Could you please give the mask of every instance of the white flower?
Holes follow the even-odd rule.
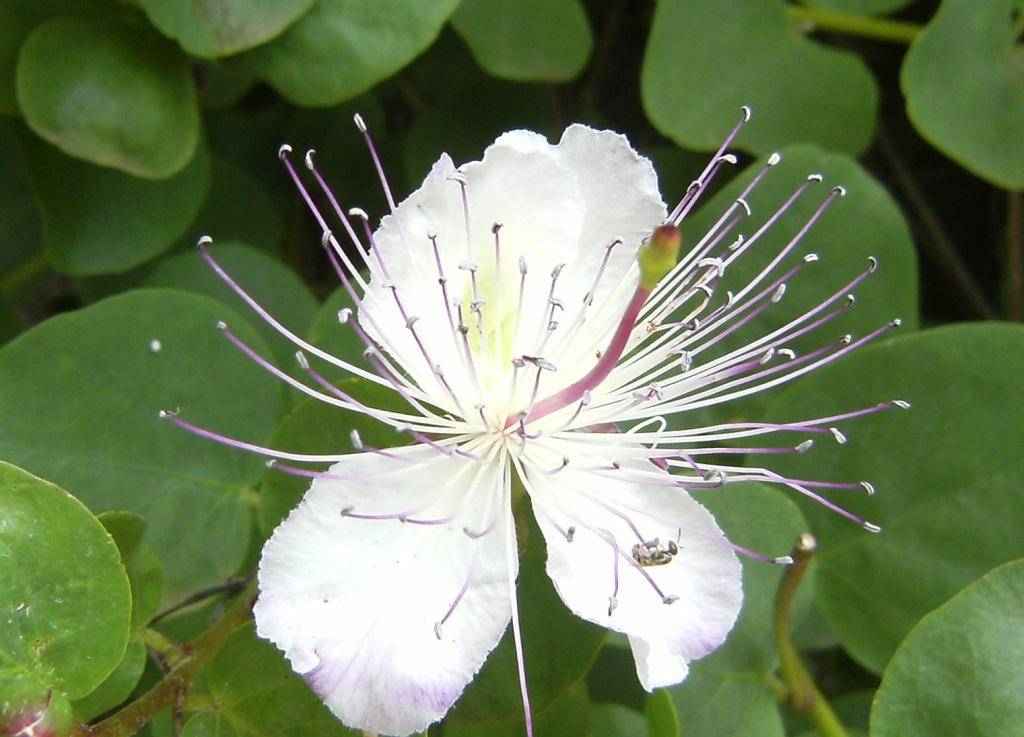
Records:
[[[556,146],[526,130],[504,134],[475,162],[459,167],[442,155],[422,185],[370,232],[365,213],[334,208],[350,239],[366,251],[367,278],[348,258],[313,205],[340,274],[359,308],[340,317],[367,345],[365,366],[334,359],[277,326],[305,351],[299,359],[312,381],[307,392],[335,405],[371,416],[410,435],[410,445],[318,459],[258,449],[281,460],[331,460],[325,473],[278,467],[315,478],[304,499],[267,541],[260,565],[256,631],[278,647],[345,725],[398,736],[424,729],[447,713],[512,621],[529,724],[516,598],[518,559],[513,509],[528,495],[548,549],[547,571],[566,606],[583,618],[629,636],[640,681],[648,690],[684,680],[689,663],[721,645],[739,613],[742,596],[737,550],[773,562],[729,543],[710,515],[686,490],[721,486],[734,477],[784,483],[810,495],[806,487],[765,470],[705,464],[705,447],[783,429],[828,432],[839,416],[783,426],[750,423],[670,430],[664,418],[782,383],[854,347],[848,340],[801,359],[785,349],[786,341],[820,323],[826,304],[768,335],[702,364],[700,353],[780,297],[785,276],[766,271],[736,293],[712,299],[721,274],[761,235],[736,236],[750,208],[740,199],[676,266],[678,226],[718,167],[734,160],[720,152],[671,214],[661,200],[654,168],[619,135],[574,124]],[[409,403],[405,413],[369,407],[335,389],[309,366],[305,352],[395,391]],[[312,200],[288,161],[286,146],[281,155],[310,205]],[[278,324],[213,264],[264,318]],[[306,164],[330,197],[309,155]]]

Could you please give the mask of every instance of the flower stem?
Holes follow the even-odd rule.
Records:
[[[138,699],[86,731],[89,737],[127,737],[133,734],[162,710],[178,705],[194,680],[215,655],[234,631],[249,620],[257,583],[253,581],[225,613],[223,617],[204,633],[183,648],[183,656],[163,680]]]
[[[841,33],[846,35],[857,36],[892,42],[910,44],[922,30],[920,26],[910,23],[812,7],[789,4],[787,8],[791,19],[797,23],[811,23],[814,28]]]
[[[800,583],[816,549],[816,541],[812,535],[804,533],[798,537],[792,553],[794,564],[787,568],[776,595],[774,610],[775,637],[780,659],[779,675],[787,690],[784,701],[793,707],[805,713],[822,737],[848,737],[848,733],[816,686],[796,650],[790,638],[790,618],[792,603]]]

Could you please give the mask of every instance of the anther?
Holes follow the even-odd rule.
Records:
[[[874,256],[869,256],[869,266],[868,273],[872,273],[877,267],[879,262]]]
[[[406,320],[405,324],[407,329],[412,329],[415,324],[420,318],[419,316],[409,316]]]
[[[815,253],[811,253],[806,255],[803,259],[804,263],[811,263],[815,262],[819,260],[819,256]]]
[[[476,272],[478,268],[477,264],[472,261],[466,260],[458,264],[458,268],[465,271]]]
[[[354,207],[349,209],[348,214],[349,216],[357,218],[365,222],[369,222],[369,216],[362,208]]]
[[[282,144],[279,148],[278,155],[280,159],[284,160],[288,154],[292,153],[292,146],[288,144]]]
[[[160,341],[156,339],[150,340],[149,348],[151,352],[156,353],[160,352],[162,349],[162,345]]]
[[[846,188],[842,186],[837,186],[833,188],[832,193],[833,195],[842,196],[846,196],[847,192]]]
[[[351,319],[353,312],[350,308],[344,308],[339,310],[337,314],[339,324],[346,324]]]
[[[521,274],[524,275],[527,273],[527,263],[525,257],[521,255],[519,259],[519,269]]]
[[[158,410],[158,419],[166,419],[172,417],[176,417],[180,411],[177,409],[173,410]]]
[[[491,230],[492,234],[497,234],[499,230],[503,227],[503,224],[499,222],[492,223]]]
[[[792,565],[794,561],[791,556],[782,556],[771,559],[770,562],[774,565]]]
[[[892,320],[890,324],[893,327],[900,327],[902,324],[902,320],[898,318],[893,320]]]
[[[269,459],[264,464],[266,468],[271,470],[276,468],[278,464],[278,459]]]
[[[895,400],[891,403],[896,407],[903,409],[910,409],[912,405],[908,402],[903,400]]]
[[[679,600],[679,595],[668,595],[663,598],[663,604],[669,605]]]
[[[304,370],[308,371],[310,367],[308,360],[303,351],[300,350],[295,352],[295,357],[300,367]]]
[[[608,596],[609,603],[608,610],[608,616],[611,616],[613,612],[618,606],[618,601],[616,596]]]
[[[778,152],[773,152],[769,157],[767,161],[767,166],[774,166],[778,164],[781,160],[781,156]]]
[[[738,163],[738,158],[735,154],[728,153],[721,155],[718,159],[719,162],[727,164],[734,165]]]
[[[197,247],[205,247],[213,244],[213,238],[208,235],[204,235],[199,237],[197,241]]]
[[[350,433],[350,439],[353,446],[357,451],[362,451],[364,447],[361,437],[357,429],[353,429]]]
[[[841,345],[849,345],[852,341],[854,337],[850,334],[845,334],[839,338],[837,342]]]
[[[741,107],[742,119],[743,122],[746,122],[750,120],[752,113],[752,109],[748,106],[745,105]]]
[[[829,430],[835,439],[839,444],[844,444],[847,442],[847,438],[841,432],[838,428],[834,427],[830,427]]]
[[[329,229],[325,229],[322,234],[321,239],[321,243],[322,247],[326,248],[330,247],[333,236],[333,233]]]
[[[776,354],[783,357],[788,360],[792,360],[796,358],[796,352],[791,349],[787,348],[780,348],[776,350]]]
[[[798,453],[803,453],[809,450],[813,445],[813,440],[808,439],[798,444],[794,449]]]
[[[564,268],[566,264],[564,263],[560,263],[554,267],[551,273],[551,278],[558,278],[561,272]]]
[[[216,324],[217,329],[222,331],[226,331],[228,328],[226,322],[222,321],[218,321]]]
[[[855,297],[852,293],[846,296],[846,300],[844,308],[848,308],[852,307],[855,302]]]
[[[744,198],[739,198],[736,200],[736,204],[740,205],[744,210],[748,216],[752,215],[752,210],[750,206]]]
[[[305,155],[304,160],[305,165],[308,169],[312,171],[315,167],[313,158],[315,154],[315,149],[309,149]]]
[[[811,174],[807,176],[807,181],[812,182],[820,182],[823,180],[823,176],[818,173],[814,173],[816,174]]]
[[[442,640],[442,631],[441,627],[442,627],[441,621],[437,621],[434,625],[434,632],[438,640]]]
[[[776,288],[770,298],[770,303],[777,303],[781,300],[785,293],[786,289],[786,284],[782,283]]]
[[[368,129],[362,116],[357,112],[353,117],[355,124],[360,132],[365,133],[369,130]]]
[[[340,511],[340,515],[344,517],[351,515],[354,510],[354,506],[349,506],[343,507]]]
[[[570,526],[566,531],[565,535],[567,543],[571,543],[573,541],[576,529],[575,526]]]
[[[463,531],[465,535],[471,539],[475,540],[480,538],[483,533],[479,533],[474,531],[467,527],[463,527]]]
[[[861,481],[860,484],[865,490],[869,496],[873,496],[876,492],[875,486],[869,482],[865,481]]]
[[[466,184],[467,180],[466,175],[461,171],[456,171],[451,174],[447,176],[447,180],[456,182],[460,184]]]
[[[863,529],[869,532],[873,533],[877,533],[881,532],[882,528],[878,525],[865,521],[862,525]]]

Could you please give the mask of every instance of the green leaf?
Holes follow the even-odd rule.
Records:
[[[130,696],[142,677],[147,660],[146,646],[138,633],[131,633],[124,655],[120,663],[106,679],[96,689],[86,696],[73,702],[74,715],[80,721],[91,720],[126,701]]]
[[[765,677],[754,682],[747,675],[709,672],[695,669],[681,687],[667,689],[685,727],[683,733],[688,737],[786,737],[777,703]]]
[[[247,442],[265,443],[272,430],[280,396],[278,383],[227,342],[214,325],[225,318],[244,341],[265,354],[267,348],[252,329],[221,303],[185,293],[162,290],[140,290],[115,297],[79,311],[54,317],[0,349],[0,414],[4,419],[4,432],[0,436],[0,454],[75,491],[92,510],[130,510],[145,517],[149,525],[145,538],[163,562],[167,580],[166,599],[174,601],[233,575],[245,554],[252,515],[244,494],[264,470],[261,458],[198,437],[156,418],[160,410],[177,410],[185,420]]]
[[[619,704],[591,704],[591,722],[590,737],[643,737],[647,734],[644,716],[633,710]]]
[[[663,689],[659,689],[647,696],[645,702],[645,724],[648,737],[680,737],[681,732],[677,713],[669,692]]]
[[[308,288],[295,274],[278,260],[244,244],[233,242],[218,242],[209,247],[209,252],[225,271],[242,286],[273,316],[296,334],[303,335],[313,318],[317,308],[316,300]],[[253,315],[252,311],[212,269],[195,248],[188,252],[167,259],[161,262],[146,279],[145,286],[173,288],[214,297],[242,315]],[[295,364],[295,345],[265,322],[255,317],[258,332],[273,350],[277,365],[287,371]]]
[[[199,138],[198,104],[187,60],[175,47],[147,27],[101,17],[60,16],[47,21],[34,29],[21,48],[17,69],[17,99],[30,129],[71,156],[141,177],[163,180],[182,170],[194,156]]]
[[[755,123],[746,126],[738,139],[738,147],[764,154],[801,141],[852,154],[861,154],[871,141],[878,100],[876,85],[865,63],[855,54],[824,47],[799,35],[791,24],[783,0],[722,0],[712,3],[701,0],[663,0],[657,4],[641,77],[644,110],[657,129],[684,147],[713,151],[739,119],[742,104],[753,108]]]
[[[1020,405],[1020,366],[1024,365],[1024,330],[1018,326],[975,324],[936,329],[886,340],[802,379],[770,410],[769,421],[792,421],[870,407],[887,400],[902,399],[913,403],[910,411],[893,410],[841,423],[848,443],[820,442],[807,454],[775,456],[774,470],[792,477],[848,482],[871,481],[879,492],[870,498],[852,491],[827,494],[836,503],[883,526],[883,532],[873,536],[854,523],[807,499],[800,503],[819,542],[816,598],[819,608],[850,654],[867,668],[880,673],[906,635],[920,618],[992,567],[1024,555],[1024,506],[1020,501],[1020,438],[1024,436],[1024,414],[1010,409]]]
[[[197,232],[209,234],[216,242],[241,241],[271,252],[278,252],[284,240],[284,228],[281,211],[282,202],[270,196],[259,180],[241,167],[226,159],[214,156],[211,162],[209,193],[193,222],[194,232],[187,234],[193,238]]]
[[[564,737],[568,735],[588,735],[587,725],[590,720],[590,703],[583,682],[577,682],[562,696],[545,709],[533,713],[533,737]],[[443,731],[444,737],[523,737],[526,733],[525,720],[521,719],[517,721],[495,721],[467,722],[449,721],[444,723]]]
[[[469,47],[478,63],[487,73],[495,77],[525,81],[566,81],[574,78],[581,72],[593,48],[593,39],[585,10],[578,0],[527,0],[511,3],[500,0],[462,0],[452,18],[452,25]]]
[[[530,543],[521,558],[517,588],[525,665],[532,708],[539,713],[545,711],[586,675],[605,638],[605,630],[574,616],[559,598],[544,568],[546,556],[540,532],[531,516],[529,530]],[[512,628],[510,627],[448,716],[447,722],[481,722],[522,718],[522,706]]]
[[[230,55],[263,43],[277,36],[312,7],[317,0],[202,0],[182,3],[163,0],[139,0],[139,4],[156,27],[167,36],[178,40],[183,49],[193,55],[201,57],[214,57]]]
[[[782,151],[782,159],[746,199],[754,213],[747,224],[741,223],[738,232],[750,237],[813,173],[825,178],[812,186],[747,253],[730,265],[718,291],[723,296],[727,289],[737,293],[778,255],[838,184],[846,188],[847,196],[836,199],[773,274],[780,276],[800,263],[807,254],[817,254],[820,260],[803,266],[800,273],[787,280],[784,296],[719,344],[718,350],[734,349],[773,331],[834,295],[845,296],[844,286],[869,267],[869,258],[877,258],[879,267],[855,289],[856,303],[825,326],[786,345],[802,354],[822,347],[845,333],[861,337],[899,317],[906,329],[917,325],[917,266],[914,245],[899,209],[885,190],[854,161],[841,154],[828,154],[812,147],[801,146]],[[765,164],[759,160],[683,222],[684,248],[695,243],[711,228]],[[768,392],[739,399],[720,408],[731,418],[743,416],[761,419],[766,406],[778,393]],[[684,418],[692,426],[695,418]]]
[[[164,580],[162,565],[151,548],[142,540],[147,524],[144,518],[131,512],[113,511],[99,515],[99,520],[111,535],[118,547],[120,555],[131,585],[133,602],[132,627],[136,630],[149,624],[156,612],[162,599]]]
[[[805,5],[857,15],[884,15],[893,13],[911,4],[915,0],[800,0]]]
[[[67,157],[19,126],[18,140],[26,163],[26,169],[42,210],[47,248],[54,268],[73,274],[89,275],[124,271],[149,259],[168,248],[180,238],[197,213],[206,193],[209,173],[209,157],[204,146],[200,146],[190,164],[176,176],[162,181],[150,181]]]
[[[922,619],[908,635],[886,670],[871,719],[872,737],[1009,737],[1020,734],[1024,718],[1024,704],[1019,696],[1024,690],[1024,633],[1019,616],[1024,609],[1024,561],[1018,560],[995,569]]]
[[[432,43],[459,0],[320,0],[310,11],[278,38],[241,56],[241,60],[250,65],[286,98],[299,105],[324,106],[336,104],[353,97],[401,69]]]
[[[352,413],[314,399],[302,403],[282,422],[270,443],[271,447],[286,451],[305,453],[337,454],[347,451],[355,452],[351,433],[356,430],[366,447],[387,448],[407,444],[410,438],[399,434],[387,426],[365,415]],[[301,500],[310,483],[308,478],[268,469],[262,485],[259,518],[260,528],[267,536]],[[388,410],[402,411],[409,408],[396,393],[365,380],[356,378],[348,378],[334,383],[338,388],[366,405]]]
[[[112,539],[86,508],[67,492],[12,465],[0,461],[0,578],[4,583],[0,595],[0,685],[26,675],[48,684],[70,699],[84,696],[100,684],[121,660],[128,638],[131,609],[130,587]],[[10,429],[8,412],[4,412],[5,432]]]
[[[218,653],[207,672],[207,681],[213,701],[211,710],[194,715],[185,725],[180,737],[268,737],[291,736],[328,737],[363,734],[346,728],[334,717],[300,677],[291,671],[282,653],[267,642],[257,639],[252,626],[247,625],[234,632]]]
[[[1024,189],[1024,75],[1022,71],[1022,53],[1016,42],[1013,21],[1014,0],[944,0],[937,13],[909,48],[901,74],[901,84],[907,100],[908,115],[922,136],[944,153],[977,175],[1008,189]]]

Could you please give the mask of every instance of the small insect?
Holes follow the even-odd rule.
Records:
[[[664,547],[658,538],[649,541],[638,543],[632,548],[632,555],[635,561],[641,566],[658,566],[668,564],[679,551],[678,545],[670,540]]]

